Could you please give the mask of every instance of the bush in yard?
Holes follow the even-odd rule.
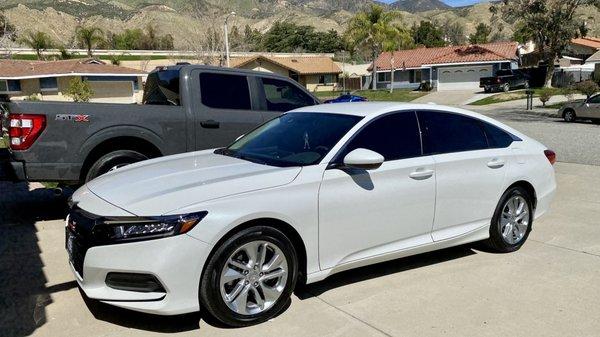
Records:
[[[587,81],[580,82],[575,85],[576,90],[581,93],[585,95],[588,99],[594,94],[599,91],[600,91],[600,87],[595,82],[591,80],[587,80]]]
[[[544,107],[546,104],[552,96],[552,90],[550,90],[547,88],[543,88],[539,93],[539,98],[543,105]]]
[[[65,95],[73,99],[74,102],[89,102],[94,93],[91,87],[87,81],[83,81],[80,77],[76,77],[69,82],[69,86],[65,93]]]

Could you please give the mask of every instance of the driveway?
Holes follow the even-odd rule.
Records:
[[[454,106],[459,106],[480,98],[474,99],[474,97],[486,97],[480,95],[490,95],[487,94],[476,92],[472,90],[459,90],[455,91],[435,91],[411,101],[417,103],[433,103],[441,105]]]

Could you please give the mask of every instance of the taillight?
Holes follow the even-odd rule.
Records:
[[[544,153],[549,162],[550,162],[553,166],[556,161],[556,153],[554,151],[550,150],[545,150]]]
[[[27,150],[35,141],[44,129],[46,124],[46,117],[43,115],[12,114],[9,117],[9,129],[10,147],[14,150]]]

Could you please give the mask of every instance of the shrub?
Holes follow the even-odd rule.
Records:
[[[32,94],[24,98],[24,100],[29,101],[40,101],[40,97],[36,94]]]
[[[551,90],[547,88],[543,88],[539,93],[539,98],[543,105],[544,107],[546,104],[546,102],[548,102],[552,96],[553,94],[552,90]]]
[[[432,90],[433,89],[431,83],[432,82],[426,81],[422,81],[419,90],[423,91],[427,91],[427,92]]]
[[[94,93],[91,87],[87,81],[83,81],[80,77],[76,77],[69,82],[69,86],[65,93],[65,95],[73,99],[74,102],[89,102]]]
[[[586,80],[578,83],[575,86],[576,90],[585,95],[588,99],[594,94],[599,91],[600,91],[600,87],[594,81],[590,80]]]

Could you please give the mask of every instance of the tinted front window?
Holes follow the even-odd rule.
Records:
[[[600,95],[597,95],[592,97],[587,101],[590,103],[596,104],[600,103]]]
[[[359,148],[365,148],[376,152],[382,155],[386,161],[421,156],[421,146],[417,120],[414,112],[402,112],[381,117],[370,123],[360,131],[349,143],[343,152],[343,156],[352,151]]]
[[[151,72],[147,78],[144,90],[143,104],[154,105],[180,105],[179,69],[171,69],[169,70],[163,70]]]
[[[428,154],[437,154],[467,151],[485,149],[489,147],[480,121],[470,117],[456,114],[432,111],[419,111],[418,114],[423,134],[423,140],[424,152]]]
[[[490,148],[505,148],[511,145],[515,138],[515,137],[508,133],[493,125],[488,123],[482,122],[488,141]]]
[[[200,81],[202,102],[205,106],[218,109],[251,110],[251,105],[248,81],[246,76],[238,75],[221,74],[213,73],[202,73],[200,76]]]
[[[315,104],[314,100],[308,95],[294,85],[288,82],[280,80],[268,78],[262,78],[263,85],[268,111],[279,111],[283,112],[292,110],[298,108]]]
[[[219,150],[216,153],[274,166],[304,166],[318,163],[361,118],[356,116],[337,114],[315,113],[289,113],[274,119],[264,124],[235,142],[227,148]]]

